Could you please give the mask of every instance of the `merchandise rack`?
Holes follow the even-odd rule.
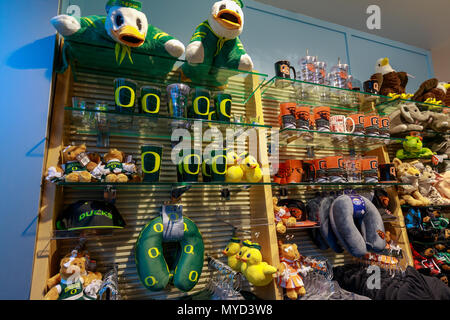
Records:
[[[261,73],[222,69],[210,70],[204,82],[193,84],[205,86],[213,92],[223,91],[232,95],[234,118],[231,123],[209,120],[201,120],[204,129],[215,127],[222,131],[233,129],[237,135],[247,128],[256,128],[258,142],[258,160],[263,171],[263,179],[258,183],[177,183],[175,167],[168,158],[171,149],[169,125],[174,119],[192,123],[193,119],[169,117],[165,110],[156,118],[135,113],[125,116],[109,109],[113,104],[113,78],[130,77],[140,85],[157,85],[163,93],[167,83],[183,82],[177,68],[185,61],[176,60],[171,73],[165,79],[159,79],[146,71],[135,68],[125,59],[122,65],[112,70],[108,67],[114,62],[114,48],[71,42],[69,69],[61,74],[55,74],[55,86],[49,123],[43,171],[58,164],[62,146],[72,143],[85,143],[89,151],[104,153],[112,146],[133,156],[139,166],[140,144],[158,143],[164,148],[160,183],[53,183],[43,180],[32,277],[31,299],[43,299],[46,279],[57,272],[60,258],[77,245],[78,237],[71,238],[54,230],[55,221],[64,206],[81,199],[102,199],[107,188],[117,189],[117,207],[128,224],[125,228],[106,235],[89,235],[86,248],[97,262],[99,271],[104,272],[107,266],[117,265],[121,295],[126,299],[174,299],[187,295],[172,287],[160,292],[153,293],[145,289],[138,280],[134,258],[134,244],[143,226],[159,214],[158,209],[162,204],[170,202],[170,190],[177,187],[189,187],[194,190],[185,193],[179,203],[183,206],[183,213],[195,222],[203,235],[206,255],[216,258],[229,241],[233,231],[228,221],[233,222],[241,238],[260,243],[264,260],[276,267],[279,263],[277,236],[275,228],[272,199],[278,186],[271,182],[268,146],[269,130],[278,127],[277,113],[279,101],[296,101],[316,105],[330,105],[333,112],[351,113],[359,109],[373,111],[376,105],[386,101],[385,97],[292,81],[296,85],[282,88],[275,87],[276,81],[264,81],[268,76]],[[317,251],[304,229],[291,229],[303,255],[326,256],[335,266],[352,260],[348,253],[338,254]],[[339,150],[345,153],[363,152],[356,148],[337,148],[330,134],[313,132],[315,140],[313,147],[317,155],[330,155]],[[281,147],[280,161],[295,156],[300,159],[305,158],[311,143],[303,145],[285,140]],[[364,152],[378,155],[380,163],[390,162],[384,144],[401,142],[403,138],[391,138],[364,145]],[[265,299],[283,299],[282,290],[273,282],[265,287],[246,286]],[[403,220],[401,207],[395,213],[400,223],[400,244],[405,253],[404,265],[412,263],[408,240],[401,231]],[[150,60],[155,68],[165,65],[167,58],[145,55],[133,51],[133,59]],[[288,195],[308,198],[313,193],[304,185],[288,186]],[[293,93],[300,88],[308,92],[325,91],[330,99],[326,102],[320,101],[314,94],[297,99]],[[205,258],[202,276],[190,295],[206,287],[210,272]],[[347,188],[353,185],[310,185],[314,190]],[[85,110],[72,106],[73,96],[86,101],[88,106]],[[94,110],[91,105],[100,100],[108,106],[107,110]],[[394,185],[388,187],[391,200],[399,204]],[[225,200],[218,191],[228,187],[232,193],[229,200]],[[231,77],[226,88],[217,85],[216,80]],[[379,185],[358,184],[358,187],[374,187]],[[108,138],[106,142],[101,136],[106,134]],[[161,107],[167,103],[162,98]],[[94,49],[94,57],[88,55]]]

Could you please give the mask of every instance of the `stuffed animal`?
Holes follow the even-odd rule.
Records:
[[[447,113],[433,112],[429,112],[430,118],[426,127],[424,128],[429,128],[434,131],[439,132],[447,132],[450,127],[450,115]]]
[[[447,229],[449,226],[449,219],[444,218],[436,211],[434,211],[429,215],[423,218],[423,225],[426,230],[429,229],[433,229],[441,231]]]
[[[433,276],[439,279],[447,285],[448,285],[448,279],[445,273],[448,273],[449,269],[447,264],[443,261],[436,258],[437,251],[432,247],[424,247],[420,246],[415,247],[411,244],[410,244],[414,262],[414,266],[416,270],[425,275],[429,276]]]
[[[411,131],[422,131],[424,128],[424,124],[429,120],[430,116],[429,112],[421,112],[415,104],[410,103],[408,104],[402,104],[394,111],[389,115],[390,121],[390,134],[393,134]]]
[[[240,165],[240,166],[244,173],[245,178],[247,182],[255,183],[259,182],[262,178],[262,171],[256,159],[252,156],[247,153],[244,154],[246,155],[240,155],[241,160]]]
[[[426,206],[430,203],[428,199],[422,196],[419,190],[419,183],[420,171],[409,163],[403,162],[399,158],[394,158],[393,163],[396,169],[397,175],[399,181],[406,184],[398,187],[399,194],[400,200],[400,205],[407,203],[412,206]]]
[[[241,181],[243,177],[244,173],[241,167],[240,166],[240,159],[238,155],[233,151],[230,151],[226,153],[227,159],[227,163],[226,182],[228,182],[237,183]]]
[[[296,225],[296,218],[291,216],[291,215],[288,208],[283,206],[277,206],[278,200],[276,197],[273,197],[273,201],[274,213],[276,225],[276,229],[278,233],[282,234],[286,233],[286,229],[287,227],[291,227]]]
[[[278,268],[277,279],[277,284],[281,287],[286,289],[286,294],[288,298],[292,300],[296,300],[300,296],[304,296],[306,293],[304,286],[303,280],[299,273],[300,265],[300,257],[301,257],[296,244],[285,244],[281,241],[279,241],[279,248],[280,260],[281,262]]]
[[[89,156],[86,152],[86,144],[80,145],[69,145],[63,149],[61,159],[61,165],[56,167],[49,167],[46,179],[51,181],[56,180],[63,179],[67,182],[90,182],[94,178],[90,171],[94,171],[100,164],[90,160],[92,159],[98,161],[96,155]]]
[[[413,161],[415,162],[410,163],[420,171],[419,184],[419,191],[421,195],[429,199],[431,205],[446,205],[450,204],[450,201],[442,197],[433,185],[437,182],[436,175],[433,169],[429,166],[424,166],[422,162],[418,161]]]
[[[435,185],[435,187],[441,195],[443,197],[448,200],[450,200],[450,171],[447,171],[443,174],[436,174],[437,182]]]
[[[183,75],[194,82],[198,82],[204,79],[210,72],[211,67],[248,71],[253,71],[253,64],[252,60],[245,50],[239,38],[244,26],[244,14],[242,10],[243,4],[241,0],[223,0],[215,3],[212,7],[211,12],[207,20],[198,25],[186,49],[186,57],[187,63],[182,65]],[[223,79],[224,81],[218,79],[218,85],[222,85],[226,84],[227,79]]]
[[[51,278],[47,280],[47,285],[48,291],[43,300],[91,300],[91,297],[95,297],[101,284],[102,273],[86,272],[86,261],[84,257],[75,252],[64,257],[60,263],[60,272]]]
[[[408,74],[405,72],[398,72],[393,69],[389,63],[389,58],[382,58],[377,61],[375,67],[375,74],[371,76],[371,80],[377,80],[380,90],[380,94],[385,96],[396,97],[408,98],[413,95],[405,96],[406,88],[408,81]]]
[[[412,100],[420,102],[430,103],[437,104],[442,104],[446,98],[447,90],[450,89],[450,84],[445,82],[439,82],[439,79],[434,78],[424,81],[414,95]]]
[[[77,42],[113,48],[111,56],[101,57],[111,61],[111,67],[116,67],[121,65],[134,66],[140,65],[144,69],[154,73],[156,70],[151,70],[152,62],[148,55],[179,58],[185,52],[185,47],[181,42],[149,23],[147,17],[141,10],[142,6],[141,2],[134,0],[109,0],[106,5],[107,16],[97,15],[78,18],[74,16],[64,15],[58,15],[50,20],[55,28],[65,39],[63,60],[65,63],[61,71],[67,68],[67,51]],[[159,72],[164,75],[170,72],[176,59],[158,59]],[[89,54],[82,58],[95,60]],[[92,54],[96,53],[93,48]]]
[[[243,273],[243,271],[247,266],[248,265],[241,260],[241,259],[245,254],[252,244],[253,243],[249,240],[244,240],[242,243],[242,245],[240,251],[236,254],[236,258],[240,263],[240,272]]]
[[[108,153],[104,155],[103,159],[106,164],[102,168],[103,173],[106,182],[110,182],[114,183],[116,182],[123,183],[129,181],[128,175],[136,172],[136,168],[134,164],[130,163],[124,163],[125,154],[122,152],[114,148],[111,148]]]
[[[406,136],[406,140],[403,143],[403,149],[397,150],[396,157],[401,160],[405,159],[418,158],[430,158],[434,153],[428,148],[424,148],[421,137],[413,136]]]
[[[241,247],[240,240],[234,237],[233,237],[222,252],[223,254],[227,256],[227,262],[230,267],[234,270],[238,272],[240,272],[241,262],[236,258],[236,254],[237,255],[241,249]]]
[[[257,243],[253,243],[250,247],[241,258],[241,260],[243,263],[241,270],[244,275],[248,281],[252,284],[256,286],[265,286],[269,284],[273,279],[273,275],[277,272],[277,268],[270,265],[262,260],[261,247]]]

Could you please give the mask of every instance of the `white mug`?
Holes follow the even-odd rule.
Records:
[[[330,129],[332,132],[345,133],[353,133],[355,129],[355,122],[352,118],[344,116],[345,115],[336,115],[330,117]],[[352,124],[351,131],[347,126],[347,120],[349,120]]]

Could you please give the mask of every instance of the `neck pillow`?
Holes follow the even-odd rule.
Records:
[[[337,236],[335,235],[330,222],[330,208],[335,198],[332,196],[327,197],[323,198],[320,204],[319,212],[320,222],[320,231],[323,237],[331,249],[337,253],[341,253],[345,250],[339,245]]]
[[[334,233],[339,240],[339,243],[352,255],[356,257],[361,257],[368,253],[368,251],[379,252],[383,251],[386,245],[385,240],[380,237],[379,232],[385,232],[383,221],[379,212],[372,202],[363,196],[355,195],[343,195],[336,198],[331,205],[329,213],[330,223]]]
[[[312,199],[307,202],[306,207],[307,215],[309,220],[320,223],[320,215],[319,217],[320,205],[323,198],[320,194],[316,194],[315,198]],[[326,250],[330,247],[321,234],[320,229],[316,228],[312,228],[308,230],[309,236],[315,245],[321,250]]]
[[[164,257],[163,243],[165,242],[163,236],[163,220],[161,216],[156,218],[146,225],[140,234],[135,247],[135,261],[139,277],[143,285],[150,291],[162,291],[172,280],[174,286],[180,290],[186,292],[192,289],[197,283],[202,272],[204,256],[204,245],[202,237],[197,227],[193,221],[183,216],[184,226],[184,231],[182,239],[174,243],[179,243],[173,257],[173,263],[169,266]]]

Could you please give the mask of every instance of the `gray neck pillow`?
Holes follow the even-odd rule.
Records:
[[[383,221],[378,210],[369,199],[362,196],[353,196],[343,195],[336,198],[331,205],[329,213],[330,224],[335,235],[339,239],[339,243],[352,255],[356,257],[361,257],[368,253],[368,251],[375,252],[380,252],[384,250],[386,244],[384,239],[379,236],[378,231],[385,232]]]
[[[323,198],[320,204],[319,212],[320,222],[320,231],[323,237],[328,244],[331,249],[337,253],[341,253],[345,250],[339,245],[338,240],[332,228],[330,221],[330,208],[335,198],[331,196]]]

